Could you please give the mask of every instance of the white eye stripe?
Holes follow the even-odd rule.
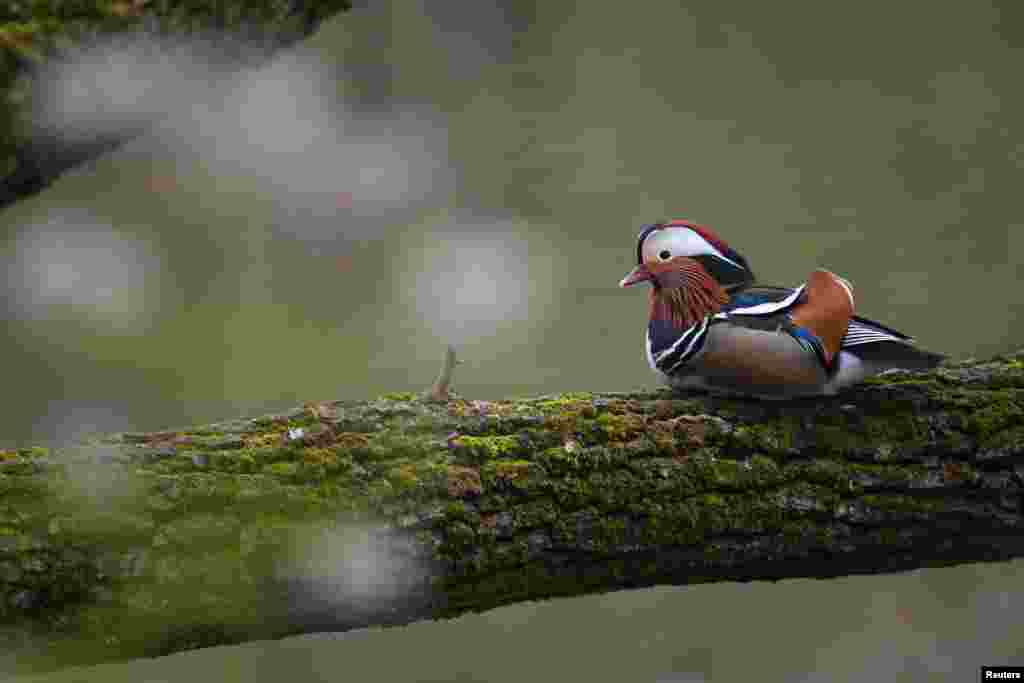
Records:
[[[713,255],[742,269],[741,265],[724,256],[721,252],[694,231],[687,229],[676,229],[668,228],[651,233],[644,242],[642,249],[644,261],[650,261],[661,260],[660,255],[662,251],[669,251],[672,256],[682,256]]]

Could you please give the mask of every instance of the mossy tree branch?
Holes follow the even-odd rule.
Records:
[[[351,8],[351,0],[219,0],[81,0],[74,2],[0,2],[0,208],[38,192],[64,172],[96,158],[148,131],[153,121],[143,121],[115,133],[69,139],[34,125],[31,102],[48,71],[58,67],[77,51],[125,36],[150,39],[172,36],[182,38],[209,36],[211,31],[223,32],[216,42],[226,58],[240,70],[260,63],[277,51],[311,35],[323,20]]]
[[[654,392],[563,395],[499,401],[427,401],[412,394],[391,394],[375,400],[311,404],[289,414],[158,433],[123,434],[52,452],[36,449],[0,453],[0,602],[4,620],[20,628],[41,624],[89,647],[66,661],[160,653],[205,644],[448,616],[516,601],[645,585],[792,577],[821,577],[1010,558],[1024,554],[1024,351],[987,361],[964,361],[924,374],[893,373],[837,397],[773,402]]]

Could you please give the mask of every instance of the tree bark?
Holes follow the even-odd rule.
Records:
[[[0,602],[4,621],[16,629],[41,629],[62,647],[62,664],[171,652],[203,645],[450,616],[517,601],[658,584],[832,576],[1006,559],[1024,554],[1024,355],[1023,351],[986,361],[964,360],[927,373],[890,373],[836,397],[773,402],[666,392],[584,393],[499,401],[427,400],[411,394],[309,405],[288,414],[157,433],[115,435],[52,451],[37,449],[0,452]]]

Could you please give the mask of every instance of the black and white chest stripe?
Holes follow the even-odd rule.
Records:
[[[711,325],[717,322],[728,320],[731,316],[742,315],[760,316],[777,314],[789,308],[799,301],[806,286],[800,286],[784,299],[774,302],[765,302],[750,306],[738,308],[708,316],[680,333],[668,321],[654,320],[649,322],[646,341],[648,360],[651,367],[666,374],[672,374],[678,370],[686,363],[696,358],[703,349]]]
[[[671,328],[671,324],[664,321],[651,321],[648,327],[647,342],[649,361],[654,368],[669,375],[687,361],[696,356],[703,347],[713,316],[706,317],[681,333],[674,330],[665,330],[666,327]],[[667,343],[672,337],[676,337],[671,343]]]

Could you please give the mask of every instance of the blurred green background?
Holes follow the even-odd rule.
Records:
[[[144,46],[88,55],[63,73],[43,100],[46,124],[68,135],[88,134],[155,112],[162,118],[154,131],[0,214],[0,299],[7,333],[0,338],[0,446],[66,440],[93,431],[152,430],[286,408],[307,400],[366,397],[429,386],[449,341],[460,349],[455,388],[470,398],[653,386],[643,353],[646,298],[615,286],[632,264],[639,223],[682,216],[710,225],[747,258],[763,283],[794,285],[820,265],[852,280],[860,312],[916,336],[922,345],[955,357],[987,356],[1021,346],[1021,194],[1024,147],[1019,11],[1012,3],[757,2],[605,3],[567,0],[459,3],[395,0],[356,6],[262,70],[226,81],[185,43],[155,51]],[[1019,563],[843,581],[711,586],[673,591],[638,591],[542,606],[523,605],[455,622],[416,625],[322,645],[352,658],[353,680],[734,680],[760,672],[765,680],[968,680],[981,664],[1024,663]],[[324,657],[245,645],[286,661],[321,662],[290,670],[295,680],[343,680]],[[208,680],[250,680],[236,655],[226,654]],[[131,680],[196,680],[194,669],[176,676],[167,661]]]

